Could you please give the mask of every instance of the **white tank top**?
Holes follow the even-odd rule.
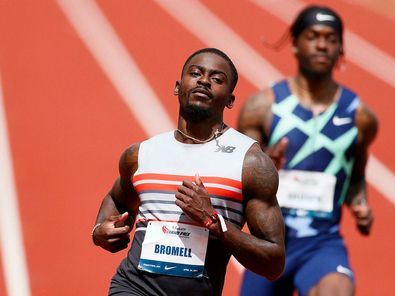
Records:
[[[184,179],[188,179],[194,182],[194,175],[198,173],[209,194],[215,210],[239,229],[243,227],[245,220],[243,214],[242,187],[242,171],[245,154],[255,141],[231,128],[215,140],[202,144],[186,144],[177,141],[174,136],[174,131],[158,135],[141,143],[138,156],[138,169],[133,178],[133,185],[141,200],[137,221],[136,230],[140,227],[144,227],[147,221],[178,221],[188,223],[193,223],[175,203],[176,198],[177,186],[181,185]]]

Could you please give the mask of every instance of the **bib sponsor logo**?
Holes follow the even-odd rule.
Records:
[[[306,178],[301,178],[297,176],[294,176],[293,179],[295,182],[298,182],[302,184],[309,185],[317,185],[318,183],[314,180],[313,180]]]
[[[288,195],[291,200],[304,201],[317,202],[321,202],[322,200],[321,196],[317,195],[299,194],[290,193],[289,195]]]
[[[162,226],[162,232],[167,235],[173,235],[186,238],[189,238],[190,234],[191,233],[186,231],[185,232],[186,228],[175,227],[174,229],[170,229],[166,226]]]

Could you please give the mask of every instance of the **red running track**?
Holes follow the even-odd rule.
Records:
[[[126,251],[111,254],[93,246],[90,235],[100,202],[117,176],[117,165],[120,154],[129,145],[147,138],[144,128],[128,108],[122,97],[56,1],[15,1],[0,1],[0,41],[0,66],[2,94],[5,108],[15,181],[31,295],[106,295],[111,277],[119,263],[126,255]],[[154,1],[142,0],[101,0],[96,2],[166,110],[175,125],[178,108],[177,98],[171,94],[185,59],[195,50],[213,45],[205,43],[188,29],[197,25],[195,20],[191,27],[183,25]],[[376,216],[372,235],[368,237],[359,236],[350,214],[345,210],[342,226],[357,279],[357,296],[392,295],[395,288],[395,270],[393,266],[395,240],[391,234],[395,232],[395,205],[369,184],[370,201]],[[260,42],[261,35],[274,42],[287,28],[287,24],[277,16],[249,1],[204,1],[200,2],[280,72],[286,76],[294,73],[296,65],[288,46],[279,54],[262,46]],[[380,120],[380,132],[370,151],[391,171],[395,173],[395,160],[392,156],[395,101],[395,88],[348,58],[346,45],[347,71],[336,73],[336,79],[358,92],[366,103],[373,108]],[[346,0],[319,1],[331,6],[343,16],[347,28],[395,60],[395,24],[388,12],[394,11],[393,2],[383,0],[379,5],[368,1]],[[238,112],[245,98],[259,88],[242,74],[235,92],[237,99],[235,108],[226,114],[226,123],[235,127]],[[240,287],[241,277],[235,266],[230,264],[223,295],[236,296]],[[0,267],[0,295],[7,295],[4,267]],[[206,22],[205,16],[201,14],[201,22]],[[373,61],[376,57],[365,56]]]

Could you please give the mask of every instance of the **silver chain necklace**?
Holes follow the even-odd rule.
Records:
[[[206,143],[214,139],[214,138],[216,139],[219,135],[223,133],[224,125],[224,121],[221,126],[221,131],[217,131],[219,130],[217,128],[216,130],[212,136],[208,139],[203,141],[199,140],[187,135],[181,131],[181,130],[177,128],[176,130],[185,137],[190,139],[199,143]]]

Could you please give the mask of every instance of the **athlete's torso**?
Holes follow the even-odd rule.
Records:
[[[178,186],[185,178],[194,181],[194,175],[198,173],[211,198],[215,210],[240,230],[245,222],[243,213],[242,190],[241,184],[243,162],[246,152],[255,141],[230,128],[217,139],[204,144],[184,144],[175,140],[174,131],[156,136],[140,144],[138,159],[138,169],[135,174],[133,180],[134,187],[140,198],[141,202],[137,219],[135,236],[128,257],[130,263],[136,267],[139,261],[146,228],[149,221],[171,221],[194,224],[175,203],[175,195]],[[174,280],[170,280],[168,275],[154,275],[139,271],[128,275],[133,282],[140,286],[142,290],[151,293],[154,289],[158,295],[187,295],[191,291],[198,291],[202,295],[221,295],[225,273],[230,254],[218,239],[210,236],[208,242],[203,278],[195,278],[178,277]]]
[[[341,214],[341,206],[343,202],[354,162],[353,153],[357,140],[358,129],[355,125],[355,117],[356,109],[359,103],[359,98],[351,91],[343,87],[338,101],[329,106],[327,110],[315,118],[312,112],[299,104],[298,98],[290,92],[287,81],[276,83],[272,88],[275,94],[275,101],[272,105],[273,118],[269,138],[268,145],[271,146],[283,137],[289,137],[289,142],[286,154],[286,163],[283,170],[289,174],[290,170],[297,173],[292,178],[301,179],[297,181],[303,182],[304,175],[297,175],[299,171],[311,172],[315,175],[320,175],[334,179],[333,209],[331,213],[314,212],[310,213],[290,208],[282,208],[287,231],[287,238],[293,238],[318,235],[320,233],[337,232]],[[314,197],[294,194],[294,200]]]

